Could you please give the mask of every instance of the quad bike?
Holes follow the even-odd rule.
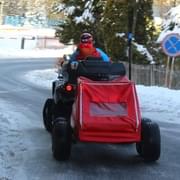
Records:
[[[159,159],[160,155],[160,130],[158,124],[146,118],[142,118],[141,115],[135,84],[126,77],[126,71],[124,65],[121,63],[104,62],[98,59],[92,58],[85,60],[76,62],[72,67],[72,63],[68,62],[62,67],[62,71],[59,75],[57,80],[52,83],[52,98],[48,98],[44,104],[43,115],[44,125],[47,131],[51,133],[52,137],[52,152],[55,159],[61,161],[69,159],[71,152],[72,143],[76,138],[76,141],[85,142],[114,143],[136,143],[136,149],[138,154],[146,161],[155,161]]]

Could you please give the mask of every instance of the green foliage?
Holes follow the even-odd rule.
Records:
[[[152,8],[153,0],[141,0],[139,1],[137,17],[137,22],[135,32],[135,40],[140,44],[148,45],[151,41],[152,41],[155,30],[155,28],[153,22],[153,13]]]
[[[68,8],[75,7],[73,13],[69,13],[66,17],[66,24],[60,25],[57,31],[57,35],[62,43],[67,43],[73,41],[75,44],[79,42],[79,37],[82,32],[87,31],[93,34],[95,40],[96,46],[101,48],[106,51],[113,61],[122,60],[127,60],[127,41],[128,25],[129,13],[131,9],[135,10],[134,5],[134,0],[130,1],[122,0],[94,0],[92,6],[89,6],[89,12],[94,16],[94,22],[87,18],[82,21],[77,23],[76,18],[82,16],[84,12],[87,8],[86,3],[89,1],[81,0],[63,0],[65,7],[64,12],[67,12]],[[153,0],[139,0],[139,3],[137,7],[137,20],[134,29],[135,34],[134,41],[147,47],[151,49],[151,53],[155,51],[151,48],[153,41],[155,29],[153,24],[152,9]],[[140,54],[134,46],[133,49],[133,62],[138,64],[148,62],[145,55]],[[133,12],[131,15],[134,16]]]
[[[103,0],[94,0],[92,6],[89,10],[93,14],[94,18],[94,21],[88,18],[82,20],[84,21],[80,22],[77,22],[76,18],[82,16],[85,9],[87,9],[86,5],[87,1],[83,1],[79,0],[74,1],[64,0],[65,1],[61,2],[65,4],[65,8],[64,11],[67,12],[69,7],[75,7],[73,13],[67,14],[67,18],[65,19],[65,23],[64,25],[60,25],[58,31],[57,29],[57,34],[59,37],[61,42],[66,43],[73,41],[75,44],[79,42],[80,33],[81,34],[84,32],[89,32],[93,34],[95,41],[96,45],[99,47],[103,48],[104,44],[102,35],[101,31],[102,32],[100,25],[100,21],[102,17],[103,7]]]
[[[127,3],[125,3],[121,1],[108,0],[105,8],[103,17],[102,25],[104,33],[104,41],[106,49],[106,50],[109,55],[114,61],[118,60],[122,59],[121,60],[126,58],[126,49],[127,45],[126,38],[126,34],[128,26],[127,25],[127,18],[128,20],[127,14],[128,16],[127,9]],[[117,35],[120,34],[120,36]]]

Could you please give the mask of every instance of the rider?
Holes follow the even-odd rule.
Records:
[[[109,62],[110,60],[110,59],[107,54],[100,49],[99,48],[95,48],[93,42],[93,36],[89,33],[83,33],[80,38],[80,42],[77,47],[77,48],[74,53],[70,56],[70,60],[71,62],[74,61],[83,60],[87,58],[88,57],[93,57],[100,58],[104,61]]]
[[[94,48],[93,40],[93,36],[89,33],[83,33],[80,37],[80,41],[78,45],[77,46],[76,50],[74,51],[72,55],[70,55],[70,59],[69,61],[71,65],[71,68],[74,69],[77,67],[77,61],[80,60],[84,60],[88,57],[92,57],[99,58],[106,62],[109,62],[110,60],[110,59],[107,54],[100,49],[95,47]],[[59,59],[56,65],[57,65],[59,70],[60,65],[62,68],[62,66],[64,67],[64,71],[66,71],[65,69],[67,61],[65,61],[64,56],[63,58],[59,58]],[[60,74],[60,71],[59,72]]]

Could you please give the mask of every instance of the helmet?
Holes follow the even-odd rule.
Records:
[[[92,43],[93,42],[93,38],[91,34],[89,33],[83,33],[80,38],[81,43]]]

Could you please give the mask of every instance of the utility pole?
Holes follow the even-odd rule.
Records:
[[[136,25],[137,17],[137,13],[139,0],[133,1],[135,0],[131,0],[129,1],[128,12],[128,53],[129,69],[129,78],[131,81],[131,75],[132,67],[131,69],[132,61],[132,44],[133,38],[135,34]]]

